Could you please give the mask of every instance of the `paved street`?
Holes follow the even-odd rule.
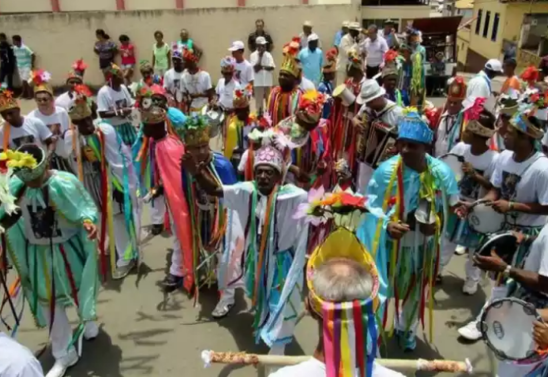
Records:
[[[146,240],[144,248],[144,262],[138,274],[129,275],[122,283],[110,282],[103,286],[99,295],[98,313],[101,330],[99,337],[93,342],[85,343],[83,359],[66,374],[71,377],[197,376],[211,377],[218,376],[253,377],[258,374],[252,367],[235,368],[216,366],[204,370],[200,356],[202,350],[265,352],[265,347],[254,345],[251,330],[253,316],[249,312],[250,306],[241,293],[237,294],[237,305],[229,317],[218,322],[211,320],[210,313],[216,304],[217,294],[215,290],[202,292],[195,308],[192,300],[182,293],[164,296],[157,284],[165,277],[171,245],[171,237],[165,235]],[[485,287],[472,297],[461,294],[464,272],[465,256],[455,256],[444,275],[444,283],[435,291],[435,332],[432,346],[421,340],[415,353],[403,354],[390,342],[386,355],[391,358],[441,358],[459,360],[470,359],[474,366],[476,376],[492,376],[497,363],[482,342],[471,344],[457,340],[456,329],[472,318],[483,304],[489,287]],[[299,324],[296,330],[296,340],[287,350],[294,355],[311,354],[317,340],[317,325],[307,316]],[[47,330],[36,330],[28,310],[18,340],[34,350],[40,349],[47,340]],[[45,370],[51,367],[53,361],[48,350],[41,359]],[[150,222],[148,212],[143,215],[145,229]],[[33,104],[26,102],[24,107],[27,112]],[[442,100],[435,100],[436,104],[441,104]],[[432,374],[417,374],[423,376]]]

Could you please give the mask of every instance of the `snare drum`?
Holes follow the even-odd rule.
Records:
[[[518,249],[518,244],[516,236],[512,232],[505,231],[497,233],[488,236],[476,250],[475,252],[480,255],[485,256],[490,256],[493,249],[501,259],[502,258],[507,264],[512,264],[513,258],[515,254]]]
[[[395,128],[378,120],[373,122],[367,131],[366,138],[362,140],[365,142],[363,146],[358,146],[358,161],[365,163],[375,169],[383,162],[398,153],[396,149],[397,134],[393,130]]]
[[[461,182],[460,181],[464,175],[462,168],[464,162],[464,157],[456,154],[449,153],[439,157],[439,159],[447,164],[451,169],[454,172],[455,176],[457,182]]]
[[[533,339],[532,329],[535,321],[543,321],[533,305],[524,301],[513,298],[504,298],[492,302],[484,311],[478,324],[478,328],[481,332],[484,341],[500,360],[510,360],[524,364],[537,363],[547,357],[539,355],[536,350],[537,346]]]
[[[483,200],[479,200],[474,203],[467,217],[467,220],[471,228],[478,233],[483,234],[492,234],[500,231],[503,229],[505,222],[505,215],[502,214],[495,211],[491,205],[489,205],[489,201]]]
[[[449,241],[456,244],[461,245],[468,248],[475,248],[479,246],[481,235],[477,233],[471,228],[466,219],[461,219],[456,213],[452,213],[448,215],[448,220],[446,228],[446,236]]]

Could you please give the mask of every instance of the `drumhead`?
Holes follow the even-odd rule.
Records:
[[[542,358],[536,351],[536,344],[533,339],[532,329],[534,321],[542,321],[533,305],[514,298],[507,298],[494,301],[484,310],[478,327],[482,334],[483,339],[486,343],[493,351],[497,357],[503,360],[510,360],[524,362],[535,362]]]
[[[505,222],[505,216],[502,214],[495,211],[491,205],[487,205],[488,201],[478,201],[473,204],[467,217],[468,222],[471,228],[478,233],[485,234],[491,234],[499,232],[503,229]]]
[[[454,154],[446,154],[440,157],[439,158],[439,159],[446,163],[451,169],[454,173],[457,181],[458,182],[461,180],[464,175],[463,171],[462,170],[462,166],[464,161],[464,157]]]
[[[492,250],[495,250],[498,256],[502,258],[506,263],[511,264],[515,253],[518,249],[518,245],[517,238],[510,232],[500,232],[502,233],[497,233],[490,236],[477,248],[476,253],[482,255],[486,256],[490,256]]]

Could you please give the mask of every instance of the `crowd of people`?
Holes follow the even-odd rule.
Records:
[[[129,37],[123,34],[118,47],[103,30],[98,30],[95,48],[105,80],[95,99],[83,82],[87,64],[76,60],[66,79],[67,92],[55,97],[47,70],[36,68],[34,53],[16,36],[8,54],[5,35],[0,34],[2,52],[0,114],[4,122],[0,132],[0,224],[2,231],[0,281],[4,295],[3,309],[12,312],[16,332],[20,317],[13,302],[24,296],[38,327],[48,327],[55,364],[46,377],[60,377],[79,360],[82,340],[97,337],[97,295],[100,279],[123,279],[142,262],[141,225],[143,207],[149,206],[153,236],[169,229],[173,235],[173,255],[163,286],[166,293],[182,289],[196,299],[203,287],[217,284],[221,296],[211,315],[217,320],[231,314],[236,289],[242,289],[253,304],[255,341],[265,343],[273,355],[284,355],[304,306],[320,326],[318,346],[312,360],[276,371],[271,377],[310,376],[400,376],[376,363],[377,345],[386,336],[396,336],[402,349],[415,350],[419,325],[429,317],[427,333],[433,338],[433,286],[443,283],[443,272],[453,254],[469,253],[462,293],[475,295],[484,270],[493,281],[493,291],[475,321],[458,330],[459,335],[474,341],[482,338],[481,317],[496,299],[511,297],[527,303],[548,320],[548,195],[547,122],[548,94],[544,71],[530,66],[518,78],[515,60],[491,60],[468,83],[458,75],[447,83],[445,104],[439,109],[426,100],[424,73],[425,54],[420,31],[409,29],[402,40],[389,19],[382,31],[373,25],[363,31],[358,22],[344,22],[333,46],[325,54],[311,22],[304,22],[303,32],[280,48],[278,85],[274,85],[275,45],[260,19],[248,40],[249,61],[243,41],[234,41],[220,64],[222,77],[214,88],[210,74],[199,67],[202,52],[183,29],[180,40],[170,47],[156,31],[151,63],[140,63],[141,80],[133,82],[136,54]],[[8,337],[0,333],[0,376],[40,376],[40,366]],[[37,109],[23,116],[3,56],[17,66],[24,83],[23,97],[33,96]],[[500,361],[497,376],[542,375],[544,366],[541,356],[530,364]],[[478,253],[502,232],[516,241],[509,258],[499,256],[497,247]],[[542,356],[548,348],[548,326],[538,321],[530,331]],[[80,321],[74,333],[65,310],[74,306]],[[492,90],[492,81],[498,74],[507,76],[500,94]],[[12,285],[7,284],[8,265],[17,274]],[[3,358],[5,348],[25,356]],[[250,112],[253,97],[256,112]]]

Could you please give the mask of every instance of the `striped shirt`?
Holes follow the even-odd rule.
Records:
[[[23,44],[22,43],[21,47],[13,46],[14,55],[15,55],[17,63],[17,67],[20,68],[28,68],[30,69],[32,64],[32,60],[31,58],[34,53],[33,52],[29,47]]]

